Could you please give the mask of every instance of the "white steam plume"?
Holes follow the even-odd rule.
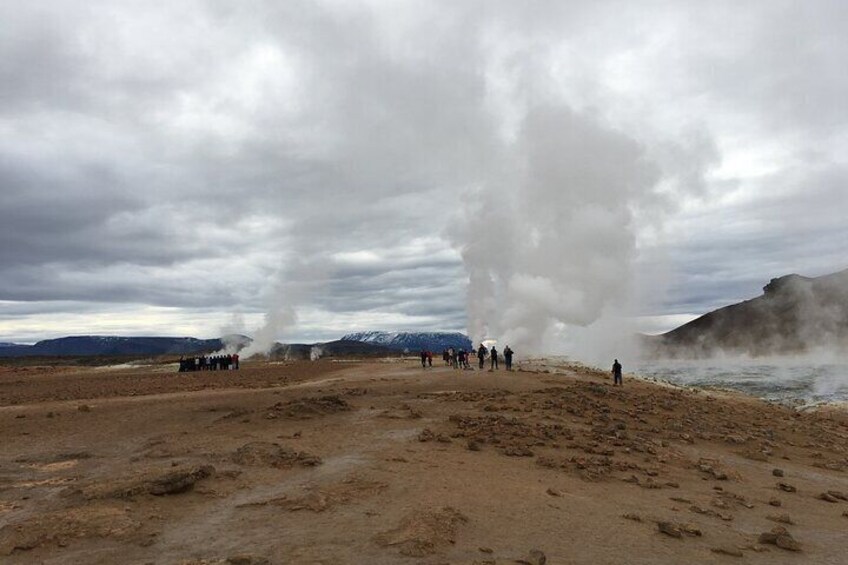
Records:
[[[468,331],[475,343],[488,336],[527,352],[539,352],[553,326],[586,326],[598,320],[606,310],[625,307],[632,282],[636,240],[635,211],[651,208],[658,200],[657,189],[661,176],[659,167],[646,157],[646,149],[629,136],[604,126],[592,115],[578,114],[563,106],[535,107],[525,117],[498,178],[487,183],[472,196],[464,226],[451,234],[461,253],[469,278]]]
[[[252,343],[242,351],[241,355],[246,358],[255,355],[268,355],[280,337],[294,328],[297,322],[297,308],[303,305],[326,281],[326,266],[323,261],[316,258],[292,261],[289,270],[278,273],[276,282],[269,293],[269,306],[265,314],[263,324],[254,333]]]

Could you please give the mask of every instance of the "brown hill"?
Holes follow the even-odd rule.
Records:
[[[811,278],[793,274],[773,279],[764,287],[762,296],[710,312],[663,335],[646,338],[648,354],[655,357],[700,358],[723,354],[762,356],[803,353],[819,347],[848,349],[848,269],[836,273],[816,278]]]

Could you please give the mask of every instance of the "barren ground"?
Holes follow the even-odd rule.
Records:
[[[840,412],[801,413],[744,397],[667,387],[626,378],[624,388],[613,388],[606,374],[550,362],[527,363],[517,372],[456,371],[439,366],[424,371],[414,362],[246,364],[240,372],[180,374],[151,369],[111,370],[22,367],[0,369],[0,560],[4,563],[227,563],[380,564],[635,563],[846,563],[848,525],[848,419]]]

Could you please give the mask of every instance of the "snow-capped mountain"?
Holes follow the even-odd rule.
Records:
[[[380,345],[399,351],[407,350],[412,352],[421,350],[440,351],[450,348],[471,350],[472,346],[470,339],[465,335],[459,332],[398,332],[370,331],[347,334],[341,339],[347,341],[356,341]]]

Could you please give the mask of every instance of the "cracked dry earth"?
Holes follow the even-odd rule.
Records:
[[[514,373],[421,369],[416,362],[319,363],[247,364],[238,374],[185,376],[153,371],[0,371],[0,560],[4,563],[345,564],[672,563],[844,563],[848,525],[848,417],[834,410],[802,413],[741,396],[673,388],[626,378],[625,388],[612,388],[606,374],[547,361],[527,363]]]

